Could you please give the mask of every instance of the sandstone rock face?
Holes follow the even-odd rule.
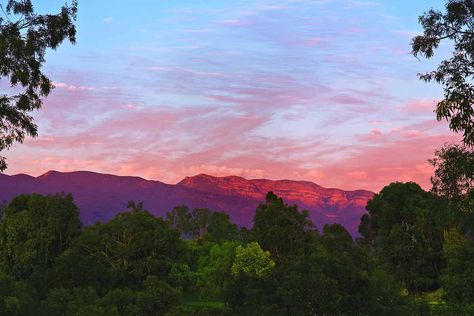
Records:
[[[217,177],[202,174],[184,179],[174,186],[157,181],[151,181],[136,177],[126,177],[83,171],[65,173],[50,171],[36,178],[24,174],[9,176],[0,174],[0,201],[7,202],[17,195],[32,193],[50,194],[60,192],[71,193],[81,212],[81,219],[85,225],[100,221],[107,221],[126,208],[128,200],[141,201],[150,212],[158,216],[163,216],[176,205],[186,205],[191,208],[204,207],[214,210],[227,212],[235,223],[245,226],[251,226],[256,207],[264,201],[267,192],[272,191],[290,204],[296,204],[301,209],[307,209],[314,223],[320,228],[323,224],[336,222],[344,225],[353,235],[357,235],[357,227],[368,200],[373,196],[372,192],[363,190],[347,191],[331,188],[324,188],[314,183],[305,181],[253,179],[249,180],[237,176]]]

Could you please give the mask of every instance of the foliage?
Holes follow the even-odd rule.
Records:
[[[344,227],[337,224],[325,225],[320,235],[307,218],[308,214],[288,205],[271,193],[257,211],[253,229],[236,232],[226,216],[204,209],[180,212],[178,218],[188,218],[195,239],[188,239],[178,228],[180,221],[164,220],[148,214],[142,203],[129,203],[129,211],[118,215],[107,223],[99,223],[81,229],[76,208],[71,197],[63,194],[53,196],[27,195],[18,197],[5,207],[1,228],[0,314],[13,315],[67,316],[88,315],[242,315],[417,315],[422,314],[445,315],[454,310],[468,315],[474,295],[471,264],[474,252],[471,239],[460,230],[448,230],[443,238],[442,232],[452,223],[446,220],[444,200],[424,191],[414,183],[395,183],[386,187],[369,202],[367,215],[361,223],[362,243],[356,243]],[[443,288],[436,296],[417,296],[420,292],[439,288],[439,271]],[[403,295],[403,284],[414,295]],[[235,240],[237,236],[245,236],[245,242]],[[201,236],[199,227],[205,227],[206,233]],[[446,303],[439,301],[442,292]],[[260,241],[265,242],[267,249],[260,246]]]
[[[284,302],[291,315],[339,315],[350,311],[354,314],[371,315],[400,315],[408,307],[400,294],[400,287],[391,277],[381,270],[375,268],[371,259],[363,250],[355,244],[347,231],[341,225],[335,224],[333,225],[325,225],[322,236],[309,256],[301,256],[283,268],[282,279],[280,283],[279,292]]]
[[[254,218],[254,225],[252,229],[253,235],[255,239],[263,249],[269,250],[273,258],[277,264],[286,260],[290,260],[295,256],[304,255],[306,252],[315,234],[314,226],[309,219],[309,215],[308,211],[300,212],[296,206],[288,206],[283,201],[270,191],[266,197],[265,203],[258,206]]]
[[[230,222],[229,215],[223,212],[212,212],[210,215],[208,224],[207,228],[207,232],[206,239],[213,242],[220,243],[224,242],[227,240],[235,240],[237,237],[237,233],[238,229],[236,225]]]
[[[72,43],[76,42],[76,29],[74,23],[77,12],[77,2],[73,0],[71,5],[63,5],[57,14],[36,14],[31,0],[8,0],[6,6],[1,8],[4,16],[0,18],[0,77],[9,78],[10,84],[16,94],[10,95],[0,94],[0,151],[7,149],[15,142],[23,142],[26,135],[37,136],[37,128],[28,112],[42,107],[42,98],[49,95],[53,87],[52,83],[48,77],[42,73],[41,68],[45,61],[45,53],[48,48],[55,49],[66,39]],[[0,156],[0,172],[7,168],[5,158]]]
[[[33,315],[38,306],[36,294],[32,288],[28,284],[23,281],[17,281],[12,277],[0,272],[0,315],[24,316]]]
[[[419,76],[423,81],[436,81],[444,86],[444,99],[437,104],[436,113],[438,120],[445,119],[449,121],[450,130],[463,133],[463,142],[468,145],[474,145],[474,87],[472,80],[474,73],[474,66],[472,62],[474,57],[474,3],[470,0],[450,0],[446,2],[445,12],[431,9],[419,17],[419,21],[424,30],[423,34],[412,38],[412,50],[414,55],[429,58],[433,57],[436,50],[443,41],[451,41],[453,45],[452,57],[441,62],[436,70]]]
[[[145,280],[148,275],[155,275],[163,278],[167,277],[173,263],[181,260],[184,249],[177,232],[171,229],[163,219],[154,217],[145,210],[121,213],[112,220],[105,224],[99,223],[86,228],[64,255],[59,258],[53,274],[56,278],[55,282],[65,284],[69,287],[83,286],[87,285],[108,288],[129,286],[133,287]]]
[[[217,307],[199,306],[181,305],[177,305],[165,314],[165,316],[181,316],[185,315],[204,316],[217,316],[226,315],[222,309],[223,308]]]
[[[237,226],[231,223],[230,220],[229,215],[223,212],[214,212],[204,208],[197,208],[190,211],[188,207],[184,206],[178,206],[166,214],[167,220],[171,226],[175,228],[180,232],[182,237],[186,239],[201,240],[205,240],[219,243],[228,240],[236,239],[237,235]]]
[[[474,208],[474,151],[464,146],[454,145],[446,145],[441,149],[436,151],[434,159],[430,160],[431,164],[435,167],[435,173],[431,180],[433,187],[433,192],[440,196],[446,197],[450,202],[452,210],[461,213],[471,213]]]
[[[278,305],[279,299],[277,295],[277,282],[270,277],[256,278],[248,276],[244,274],[239,274],[239,275],[231,279],[226,289],[224,297],[226,304],[229,308],[229,315],[272,315],[276,316],[285,314]]]
[[[231,268],[232,275],[237,276],[243,274],[249,277],[257,278],[261,278],[269,275],[274,267],[275,264],[270,257],[270,253],[267,251],[263,251],[260,246],[257,242],[253,242],[244,247],[238,245],[235,252],[235,258]]]
[[[189,238],[192,236],[193,230],[192,216],[187,206],[176,206],[169,212],[167,212],[166,216],[167,220],[173,228],[177,229],[181,234],[182,238]]]
[[[379,262],[392,274],[407,287],[411,294],[439,288],[438,280],[440,272],[444,265],[444,259],[442,253],[442,232],[447,221],[446,206],[441,199],[423,190],[416,183],[392,183],[384,188],[369,201],[367,207],[368,213],[363,216],[359,230],[362,235],[375,249]]]
[[[78,210],[74,203],[71,195],[60,194],[47,196],[34,194],[17,196],[10,204],[4,209],[4,216],[0,224],[0,268],[17,278],[27,279],[31,277],[39,278],[44,271],[52,266],[55,259],[62,254],[79,234],[80,224]]]
[[[199,292],[202,296],[212,298],[220,298],[229,278],[230,280],[231,268],[233,266],[235,249],[239,247],[236,243],[227,241],[220,245],[216,244],[212,246],[208,256],[203,256],[198,259],[198,269],[195,274],[196,287],[199,288]]]
[[[444,250],[447,262],[447,266],[441,277],[441,282],[445,293],[444,297],[448,302],[456,304],[474,304],[474,267],[472,263],[474,259],[474,245],[473,241],[468,239],[456,229],[453,228],[445,232]]]
[[[155,276],[148,276],[144,283],[144,288],[141,290],[133,290],[129,288],[117,288],[111,290],[101,297],[94,288],[88,287],[68,289],[62,288],[57,288],[51,291],[48,296],[43,302],[42,311],[44,315],[53,316],[98,315],[129,316],[148,316],[161,315],[167,312],[178,301],[179,293],[165,282],[161,281]]]

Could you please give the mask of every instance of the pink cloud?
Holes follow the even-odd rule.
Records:
[[[384,134],[383,131],[377,128],[372,128],[374,129],[371,129],[370,133],[373,135],[379,136]]]
[[[354,95],[341,94],[334,97],[332,97],[332,100],[338,103],[354,105],[359,105],[368,103],[367,102],[367,100],[362,99],[358,97],[352,96]]]
[[[401,111],[404,112],[412,114],[410,115],[417,114],[417,115],[424,114],[433,115],[434,110],[437,102],[434,100],[423,99],[420,99],[416,100],[410,101],[403,105],[402,104]]]
[[[364,151],[363,147],[359,148],[359,153],[341,160],[331,166],[326,167],[332,177],[329,185],[340,186],[346,186],[350,188],[365,188],[377,191],[391,182],[398,181],[415,181],[421,185],[426,189],[430,189],[430,180],[433,170],[427,163],[427,159],[433,157],[434,150],[441,147],[444,142],[450,141],[454,142],[459,138],[453,135],[439,135],[435,136],[430,136],[411,138],[402,138],[394,141],[389,139],[377,146],[367,147]],[[344,169],[346,165],[357,169],[356,173],[351,172],[347,173]],[[357,176],[352,179],[348,179],[348,176]]]
[[[355,171],[347,173],[347,176],[356,180],[364,180],[368,178],[368,173],[365,171]]]
[[[404,131],[403,134],[407,137],[417,137],[422,135],[422,132],[418,130],[406,130],[408,131]]]
[[[65,69],[55,72],[56,89],[37,115],[41,137],[29,140],[6,153],[10,160],[9,173],[25,172],[37,175],[51,169],[68,170],[88,170],[125,175],[134,175],[174,183],[185,177],[198,173],[279,179],[286,178],[316,181],[319,185],[352,189],[365,188],[377,191],[391,181],[417,181],[428,189],[431,170],[426,161],[445,141],[457,139],[447,131],[444,123],[437,123],[432,113],[434,101],[408,90],[408,103],[398,92],[417,80],[412,64],[409,72],[403,69],[405,62],[399,57],[401,44],[376,35],[395,28],[378,18],[358,20],[352,13],[340,10],[340,6],[352,9],[362,8],[363,18],[369,16],[366,9],[380,7],[372,2],[356,1],[345,3],[338,1],[337,10],[327,10],[332,1],[313,1],[321,15],[308,17],[313,12],[300,1],[287,0],[277,6],[253,4],[199,23],[199,14],[190,8],[177,16],[178,37],[167,29],[144,40],[137,38],[133,48],[117,51],[108,49],[101,58],[92,55],[93,68],[73,72]],[[108,63],[114,55],[120,62]],[[101,72],[102,66],[112,73]]]

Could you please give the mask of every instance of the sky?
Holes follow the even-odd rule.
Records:
[[[435,103],[442,95],[442,87],[419,81],[417,74],[432,70],[449,50],[447,46],[432,60],[419,60],[411,55],[410,40],[422,30],[417,22],[418,16],[430,8],[443,8],[443,1],[406,0],[367,1],[345,0],[222,0],[188,1],[177,0],[93,1],[79,0],[77,45],[64,44],[58,50],[48,52],[44,70],[57,87],[34,115],[39,128],[39,137],[27,140],[2,153],[8,160],[7,174],[25,173],[37,176],[49,170],[68,171],[85,170],[122,175],[130,175],[171,183],[179,182],[183,177],[204,173],[217,176],[234,175],[253,178],[308,180],[326,187],[378,190],[393,181],[417,181],[427,190],[433,170],[427,161],[446,142],[455,142],[460,138],[450,132],[446,122],[437,122],[433,111]],[[63,1],[53,0],[36,8],[41,12],[56,12]]]

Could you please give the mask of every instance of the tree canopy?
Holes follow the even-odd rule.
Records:
[[[300,255],[304,254],[315,232],[313,223],[309,219],[309,215],[308,211],[299,211],[296,205],[290,206],[284,203],[283,199],[276,196],[272,191],[266,195],[265,203],[258,205],[254,218],[254,225],[252,231],[255,239],[263,249],[269,250],[276,263],[291,259],[296,255]]]
[[[46,196],[35,194],[19,196],[3,208],[0,223],[0,313],[11,315],[118,315],[326,315],[394,315],[417,314],[417,308],[427,308],[422,301],[419,305],[409,294],[403,294],[405,288],[411,294],[421,295],[442,286],[449,306],[474,304],[473,286],[464,284],[474,279],[471,267],[474,246],[471,239],[445,220],[445,203],[443,199],[423,190],[414,183],[394,183],[384,188],[368,205],[368,213],[361,222],[364,243],[356,242],[344,227],[338,224],[325,225],[320,234],[305,213],[287,204],[273,193],[269,193],[264,203],[257,207],[253,228],[244,230],[245,239],[235,238],[237,229],[223,213],[200,209],[190,213],[187,207],[176,208],[168,214],[169,221],[150,214],[142,203],[129,203],[127,210],[106,223],[99,223],[86,227],[80,227],[77,208],[70,195],[59,194]],[[191,229],[192,238],[182,232]]]
[[[436,194],[444,197],[448,199],[452,208],[458,212],[467,213],[471,213],[474,209],[474,151],[468,147],[457,145],[447,145],[435,152],[435,158],[430,160],[431,164],[435,167],[434,175],[431,180],[433,186],[432,191]]]
[[[58,194],[53,196],[44,196],[36,194],[22,195],[15,198],[4,210],[4,217],[0,224],[0,267],[12,275],[19,278],[29,278],[33,275],[38,278],[47,268],[51,267],[55,259],[62,254],[79,234],[81,225],[79,219],[79,213],[71,195]]]
[[[363,215],[359,230],[363,238],[367,239],[375,249],[377,260],[398,280],[402,282],[410,292],[415,293],[437,289],[439,285],[439,276],[444,264],[442,253],[442,231],[447,224],[446,205],[441,199],[422,189],[415,183],[400,183],[396,182],[385,187],[369,201],[367,206],[368,214]]]
[[[448,0],[445,6],[445,12],[432,9],[419,16],[419,21],[424,30],[423,34],[412,38],[412,51],[414,55],[429,58],[433,57],[437,49],[443,41],[450,41],[453,46],[452,56],[440,62],[436,70],[420,75],[420,79],[428,82],[435,81],[444,87],[444,99],[438,103],[435,110],[438,120],[447,119],[450,129],[463,134],[463,143],[474,146],[474,86],[473,82],[474,74],[474,2],[470,0]]]
[[[236,250],[235,259],[233,264],[231,268],[232,274],[238,276],[239,274],[243,274],[248,276],[257,278],[265,276],[271,273],[271,271],[276,264],[271,260],[269,251],[263,251],[260,246],[257,242],[251,242],[245,247],[237,246]]]
[[[45,53],[48,48],[55,49],[66,39],[72,43],[76,43],[76,28],[74,23],[77,12],[77,1],[73,0],[70,5],[66,4],[62,6],[58,14],[36,14],[31,0],[8,0],[5,7],[0,4],[2,16],[0,16],[0,77],[8,79],[12,88],[13,93],[9,95],[5,94],[0,94],[0,151],[7,149],[15,142],[23,142],[26,135],[37,136],[37,127],[29,113],[33,110],[41,108],[42,104],[42,98],[48,96],[54,87],[51,81],[42,71],[42,67],[45,61]],[[6,170],[7,165],[4,157],[0,156],[0,171]]]

